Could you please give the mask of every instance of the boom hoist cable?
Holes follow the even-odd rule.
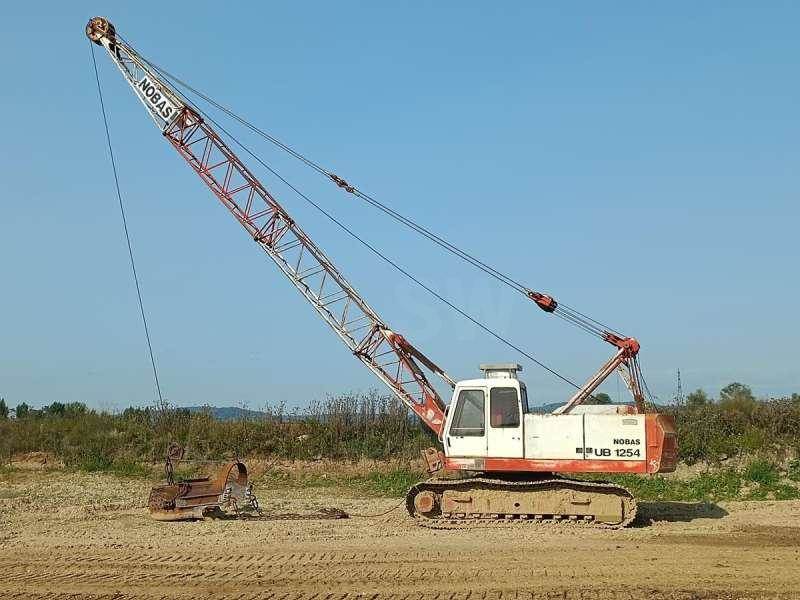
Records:
[[[639,408],[645,408],[642,387],[643,380],[637,358],[639,346],[635,339],[625,337],[614,330],[568,306],[556,302],[551,296],[532,290],[505,274],[494,268],[349,184],[344,180],[298,152],[179,78],[137,53],[135,58],[165,80],[199,97],[329,179],[348,192],[360,198],[475,267],[534,301],[542,310],[552,313],[574,324],[584,330],[616,346],[619,351],[601,369],[595,376],[581,386],[552,369],[518,346],[498,334],[426,285],[354,232],[289,182],[202,110],[181,95],[180,100],[214,125],[236,144],[282,181],[302,198],[373,253],[432,295],[497,339],[578,390],[563,408],[567,410],[591,397],[593,392],[608,375],[619,369]],[[115,34],[129,52],[131,48],[119,34]]]
[[[256,134],[332,181],[339,187],[369,204],[403,225],[411,229],[460,259],[514,290],[521,293],[534,302],[543,310],[551,313],[602,339],[610,341],[617,337],[624,337],[620,332],[561,302],[557,302],[550,295],[535,291],[447,240],[424,226],[405,216],[349,183],[330,170],[304,155],[268,132],[254,124],[204,93],[184,80],[146,58],[142,57],[145,62],[174,84],[202,99]]]
[[[513,342],[501,335],[432,288],[358,234],[285,178],[251,149],[239,140],[216,120],[192,102],[191,107],[207,120],[212,123],[235,144],[276,177],[300,197],[351,237],[418,286],[485,332],[576,390],[580,390],[581,386],[573,380],[565,376]],[[140,55],[141,59],[155,71],[173,83],[199,96],[236,120],[259,132],[260,136],[268,139],[315,170],[338,179],[335,175],[330,174],[315,163],[295,151],[267,133],[257,128],[178,78],[159,66]],[[120,39],[124,39],[117,34]]]
[[[531,289],[509,275],[495,268],[422,225],[407,217],[354,186],[317,162],[302,154],[270,133],[259,127],[179,77],[146,58],[142,58],[151,68],[173,84],[198,97],[253,132],[333,182],[339,187],[352,194],[428,240],[489,276],[533,301],[544,311],[555,315],[584,331],[615,346],[619,350],[611,360],[632,393],[640,409],[650,409],[655,399],[646,384],[638,359],[639,345],[638,341],[562,302],[558,302],[551,296]],[[426,285],[418,280],[397,264],[354,233],[319,205],[310,199],[224,129],[206,113],[193,103],[193,107],[223,130],[232,140],[295,192],[347,233],[408,278],[490,335],[521,354],[551,374],[579,390],[568,403],[570,407],[593,397],[591,391],[580,393],[586,388],[565,377],[469,315]],[[592,378],[586,384],[597,385],[603,382]],[[645,393],[650,401],[645,401]]]

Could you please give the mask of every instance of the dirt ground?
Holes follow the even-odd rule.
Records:
[[[0,473],[0,598],[104,598],[113,599],[220,598],[329,599],[352,598],[526,598],[593,599],[800,598],[800,501],[714,504],[642,503],[636,526],[621,531],[554,529],[534,524],[463,531],[439,531],[420,528],[409,520],[402,507],[384,516],[331,521],[254,521],[210,520],[188,523],[152,522],[143,506],[149,482],[110,476],[49,471]],[[380,513],[397,505],[397,499],[359,499],[351,489],[257,489],[267,512],[306,511],[333,505],[354,513]]]

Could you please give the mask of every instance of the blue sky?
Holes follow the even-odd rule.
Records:
[[[712,393],[734,379],[749,384],[760,396],[800,392],[798,283],[798,69],[797,3],[558,3],[241,3],[235,11],[214,3],[118,3],[5,3],[0,10],[0,48],[4,57],[4,140],[0,147],[0,394],[9,404],[78,401],[109,409],[152,402],[155,397],[106,150],[84,24],[91,16],[104,13],[137,49],[373,195],[511,275],[641,340],[642,364],[651,389],[664,399],[674,395],[676,369],[681,369],[685,389],[703,388]],[[378,386],[162,139],[106,55],[97,55],[143,291],[165,395],[175,404],[305,405],[312,397]],[[584,380],[613,349],[564,324],[347,195],[262,142],[240,135],[285,176],[416,275],[573,380]],[[266,174],[263,181],[392,327],[403,334],[457,378],[474,377],[479,362],[519,360],[534,401],[552,402],[570,395],[559,381],[482,333],[375,259]],[[604,389],[616,398],[618,387],[614,381]]]

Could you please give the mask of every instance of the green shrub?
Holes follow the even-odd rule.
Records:
[[[775,465],[768,461],[762,460],[754,460],[745,469],[743,473],[744,478],[749,481],[765,485],[773,485],[778,481],[779,475]]]
[[[89,472],[110,471],[114,463],[112,459],[108,456],[93,452],[89,452],[75,465],[81,470]]]
[[[718,472],[703,473],[692,479],[684,481],[675,482],[674,499],[693,501],[713,501],[735,499],[739,497],[742,484],[742,476],[729,468]]]
[[[790,461],[788,465],[787,474],[789,479],[800,482],[800,459],[795,459]]]
[[[725,394],[722,402],[716,403],[707,399],[679,405],[661,407],[660,411],[673,415],[676,425],[681,459],[690,464],[700,461],[717,463],[727,458],[744,455],[777,456],[778,450],[800,452],[800,403],[790,398],[757,401],[753,399],[746,386],[732,385],[722,389]]]
[[[403,497],[410,488],[424,478],[424,474],[420,472],[408,469],[397,469],[387,473],[377,472],[369,474],[364,480],[363,487],[368,491],[377,495],[389,497]]]
[[[651,501],[708,501],[745,500],[760,500],[771,498],[778,500],[800,499],[800,490],[797,486],[777,483],[778,479],[774,466],[769,463],[754,462],[741,472],[731,469],[699,474],[686,480],[669,479],[662,476],[617,475],[603,478],[628,488],[638,500]]]

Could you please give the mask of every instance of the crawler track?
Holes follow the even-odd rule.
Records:
[[[439,529],[460,529],[480,527],[516,526],[583,527],[618,529],[627,526],[635,519],[637,506],[635,498],[626,488],[612,483],[553,478],[533,481],[513,481],[481,477],[462,479],[445,479],[433,478],[417,484],[408,491],[406,498],[406,509],[420,526]],[[532,506],[536,506],[535,495],[548,494],[580,494],[582,499],[580,504],[560,502],[563,510],[505,510],[501,508],[487,512],[445,512],[442,508],[442,497],[445,492],[465,494],[474,502],[484,500],[487,505],[498,498],[502,499],[503,493],[513,494],[515,499],[530,497]],[[592,504],[608,501],[611,496],[614,503],[618,498],[622,506],[619,516],[613,520],[604,520],[602,515],[594,514],[591,508]],[[438,505],[426,514],[421,513],[415,503],[417,496],[424,492],[434,493]],[[491,493],[492,499],[486,498]]]

